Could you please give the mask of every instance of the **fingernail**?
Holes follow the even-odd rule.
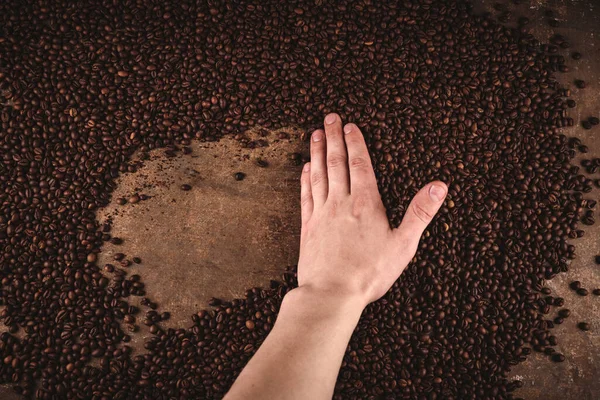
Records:
[[[348,134],[352,132],[353,128],[353,126],[349,124],[347,124],[344,128],[344,130],[343,128],[345,134]]]
[[[438,202],[442,201],[445,197],[446,193],[446,189],[442,186],[433,184],[430,188],[429,193],[430,196],[433,201]]]
[[[306,163],[304,166],[303,171],[305,172],[309,172],[310,170],[310,163]]]
[[[325,123],[329,125],[329,124],[333,124],[336,120],[336,118],[335,114],[328,114],[325,119]]]
[[[322,132],[320,131],[315,131],[312,136],[313,141],[316,142],[320,142],[318,141],[322,140]]]

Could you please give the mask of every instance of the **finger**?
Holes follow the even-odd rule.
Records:
[[[326,146],[327,148],[325,132],[320,129],[313,132],[311,139],[311,161],[310,172],[311,188],[313,200],[313,207],[319,207],[323,205],[327,199],[328,187],[328,180],[326,162]]]
[[[417,250],[420,237],[443,203],[448,191],[447,187],[443,182],[435,181],[428,184],[419,191],[411,201],[400,225],[394,233],[399,239],[398,243],[401,243],[406,248],[401,250],[406,253],[407,258],[406,263],[410,261]]]
[[[310,163],[306,163],[303,168],[301,175],[301,210],[302,230],[305,226],[313,212],[313,201],[311,188],[310,171]]]
[[[340,117],[336,114],[328,114],[325,119],[325,129],[327,140],[327,171],[329,187],[328,195],[338,195],[349,194],[350,190],[348,164],[348,156],[342,132],[342,122]]]
[[[362,194],[369,194],[373,193],[378,195],[377,183],[366,144],[362,133],[358,127],[354,124],[347,124],[344,128],[344,137],[347,149],[350,181],[350,193],[359,195]]]

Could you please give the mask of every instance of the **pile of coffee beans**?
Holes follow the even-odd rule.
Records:
[[[578,227],[584,196],[593,186],[570,162],[576,151],[558,128],[576,125],[566,111],[575,104],[553,75],[568,70],[556,44],[542,44],[529,33],[524,20],[513,30],[472,12],[468,2],[451,0],[357,1],[300,0],[168,1],[3,1],[0,6],[0,276],[1,321],[10,329],[0,337],[0,382],[13,384],[17,392],[40,399],[124,399],[221,398],[272,328],[283,296],[296,284],[293,270],[263,289],[250,289],[245,299],[211,301],[214,309],[193,314],[190,328],[162,329],[159,323],[169,315],[155,312],[135,317],[141,310],[128,304],[128,296],[147,296],[141,277],[114,266],[102,269],[96,262],[105,235],[95,218],[95,210],[108,204],[119,174],[137,169],[129,160],[134,152],[165,148],[174,158],[194,140],[214,141],[227,134],[244,141],[244,132],[255,125],[268,129],[297,124],[308,132],[321,125],[325,113],[338,112],[344,121],[357,123],[365,132],[391,225],[398,225],[412,196],[426,183],[437,178],[449,184],[449,197],[422,240],[417,257],[385,297],[367,307],[345,354],[334,399],[493,399],[512,398],[521,381],[507,381],[508,372],[535,349],[563,362],[563,354],[554,354],[551,309],[565,302],[550,296],[543,282],[566,270],[576,248],[566,240],[584,235]],[[152,327],[145,354],[133,356],[127,344],[139,321]],[[121,204],[140,202],[140,193],[116,200]],[[146,298],[142,307],[155,309],[157,304]]]

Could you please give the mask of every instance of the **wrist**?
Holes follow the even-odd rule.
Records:
[[[307,285],[303,285],[290,291],[283,300],[282,307],[282,311],[287,310],[293,310],[297,313],[315,318],[326,318],[345,319],[357,322],[368,302],[360,296],[352,294],[342,294],[337,292],[324,290]]]

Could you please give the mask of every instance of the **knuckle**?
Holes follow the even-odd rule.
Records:
[[[312,201],[312,196],[310,193],[306,193],[301,196],[301,206],[304,207],[308,206]]]
[[[324,173],[318,172],[313,172],[311,175],[311,185],[316,186],[323,184],[326,178],[326,176]]]
[[[432,220],[433,217],[434,216],[418,203],[416,202],[411,205],[411,209],[414,215],[418,218],[423,222],[427,224]]]
[[[358,157],[354,157],[350,159],[349,164],[350,168],[355,169],[362,170],[366,170],[369,165],[370,167],[370,163],[363,157],[359,156]]]
[[[340,154],[332,154],[327,157],[327,164],[328,168],[337,168],[344,165],[347,162],[346,157]]]

